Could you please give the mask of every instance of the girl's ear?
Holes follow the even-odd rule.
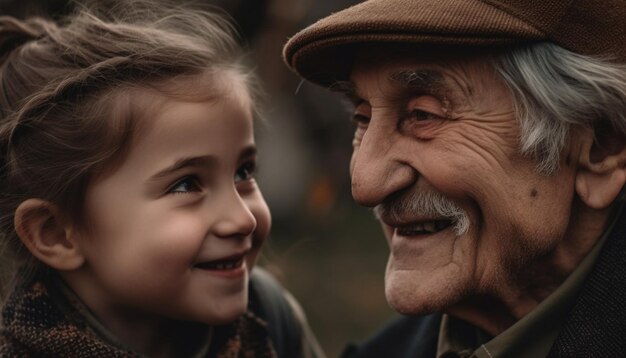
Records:
[[[75,270],[83,265],[84,258],[72,234],[73,230],[71,224],[65,220],[57,206],[47,201],[39,199],[28,199],[20,204],[16,210],[14,220],[14,224],[17,235],[32,254],[51,268],[61,271]]]
[[[585,131],[582,135],[582,148],[579,158],[579,167],[576,178],[576,191],[585,204],[591,208],[600,209],[606,208],[612,204],[619,195],[626,182],[626,136],[617,132],[609,126],[600,126],[594,131]]]

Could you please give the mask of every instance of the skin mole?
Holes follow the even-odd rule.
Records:
[[[537,189],[533,188],[531,191],[530,196],[533,197],[537,197],[538,193]]]

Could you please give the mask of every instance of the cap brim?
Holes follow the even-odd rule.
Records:
[[[305,79],[324,86],[330,85],[336,81],[348,79],[355,53],[362,47],[371,44],[409,44],[435,46],[448,46],[479,47],[504,45],[545,39],[545,34],[503,10],[479,0],[376,0],[362,3],[331,15],[302,30],[290,39],[283,50],[284,59],[288,66]]]

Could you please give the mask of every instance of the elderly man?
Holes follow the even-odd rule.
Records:
[[[355,130],[351,163],[352,193],[357,203],[374,208],[391,249],[384,284],[389,305],[405,315],[363,344],[348,351],[347,356],[366,357],[626,357],[626,213],[622,212],[623,190],[626,179],[626,3],[622,0],[370,0],[329,16],[296,34],[283,49],[286,63],[305,79],[343,93],[354,103]]]

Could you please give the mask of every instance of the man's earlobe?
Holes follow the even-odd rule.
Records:
[[[610,129],[598,128],[593,132],[589,131],[584,134],[579,160],[579,167],[576,178],[576,190],[582,201],[592,208],[601,209],[606,208],[611,205],[620,194],[626,183],[626,136]]]
[[[37,199],[28,199],[19,205],[15,213],[14,224],[17,235],[30,252],[42,262],[52,268],[61,271],[75,270],[83,265],[84,259],[79,247],[74,241],[71,224],[65,221],[58,207],[48,201]]]

